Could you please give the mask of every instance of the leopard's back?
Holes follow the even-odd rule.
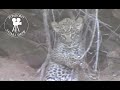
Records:
[[[45,74],[44,80],[47,81],[70,81],[71,79],[71,71],[73,71],[69,68],[65,66],[58,64],[54,62],[49,62],[49,66],[48,64]]]

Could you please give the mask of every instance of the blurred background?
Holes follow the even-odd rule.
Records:
[[[0,80],[8,80],[12,81],[17,80],[39,80],[39,76],[35,74],[37,70],[38,70],[45,60],[48,52],[48,46],[46,40],[46,33],[44,29],[43,16],[43,10],[41,9],[0,9]],[[99,52],[99,59],[98,63],[99,73],[99,80],[120,80],[120,27],[120,9],[98,9],[98,17],[100,21],[104,22],[104,25],[100,23],[100,30],[102,41],[101,39],[101,44]],[[29,27],[27,32],[24,36],[19,38],[15,38],[10,36],[5,32],[4,25],[5,19],[6,19],[8,15],[12,14],[13,13],[20,13],[24,15],[27,19],[29,23]],[[55,36],[55,32],[53,30],[52,32],[51,23],[53,21],[60,21],[64,18],[76,18],[80,16],[84,18],[85,20],[86,12],[87,11],[83,9],[77,10],[79,9],[48,9],[48,19],[50,39],[52,49],[55,42],[54,40]],[[96,46],[95,48],[93,43],[88,53],[86,55],[86,62],[88,63],[90,70],[93,70],[94,66],[95,58],[95,54]],[[87,37],[86,38],[86,48],[87,48],[90,42],[89,38],[93,35],[88,33]],[[88,10],[88,15],[94,15],[95,11],[90,9]],[[88,24],[86,20],[84,28],[85,29],[87,25]],[[106,24],[110,25],[109,26],[109,27],[105,25]]]

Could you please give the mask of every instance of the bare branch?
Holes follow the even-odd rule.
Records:
[[[47,9],[44,9],[43,12],[43,19],[44,25],[44,29],[46,33],[46,42],[48,46],[48,53],[45,61],[42,65],[40,69],[37,71],[40,72],[40,80],[43,80],[44,75],[46,67],[49,61],[49,58],[50,54],[49,56],[51,49],[51,41],[50,43],[51,39],[50,41],[49,27],[47,19],[48,12]]]
[[[97,28],[96,26],[97,32],[97,44],[96,55],[95,68],[95,72],[97,72],[98,64],[99,54],[100,42],[100,32],[99,27],[98,14],[98,9],[96,9],[96,24]]]

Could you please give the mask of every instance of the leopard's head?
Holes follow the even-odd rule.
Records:
[[[80,35],[81,30],[82,32],[83,24],[83,20],[80,16],[77,20],[73,20],[69,18],[66,18],[59,22],[60,23],[54,22],[52,22],[52,27],[53,29],[59,36],[60,41],[65,44],[71,44],[76,41],[77,38],[81,38],[79,37]]]

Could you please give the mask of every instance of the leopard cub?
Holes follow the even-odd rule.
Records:
[[[81,61],[80,58],[84,52],[85,47],[84,44],[84,43],[82,39],[82,35],[83,23],[83,18],[79,17],[77,20],[69,19],[71,18],[66,18],[59,22],[60,23],[54,22],[52,22],[52,26],[54,31],[58,34],[58,39],[56,43],[56,45],[51,52],[51,59],[52,61],[62,65],[64,65],[70,68],[74,68],[79,65],[80,61]]]

